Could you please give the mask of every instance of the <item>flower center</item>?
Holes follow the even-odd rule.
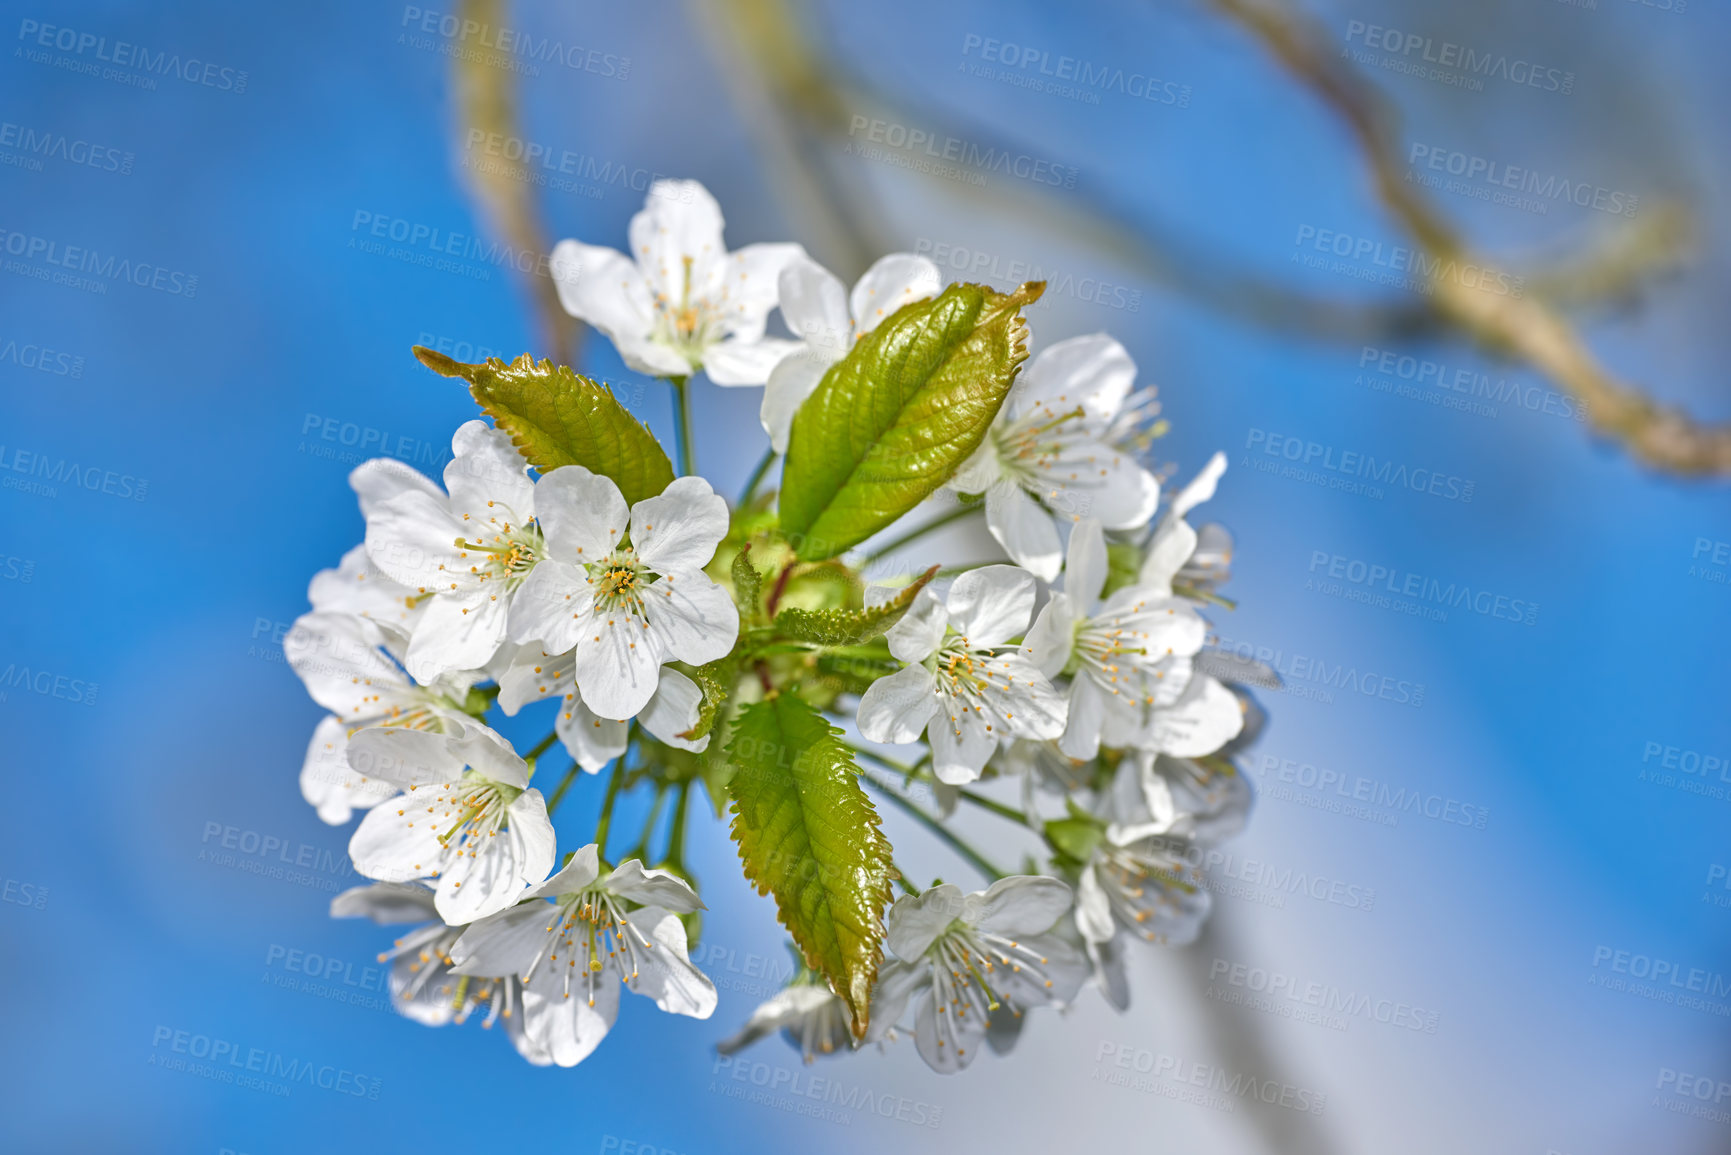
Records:
[[[597,609],[606,612],[624,612],[640,618],[645,616],[643,598],[644,591],[657,575],[643,566],[631,546],[622,546],[612,552],[603,562],[586,565],[594,591],[594,599]]]
[[[1016,975],[1026,969],[1034,976],[1035,983],[1048,990],[1054,985],[1042,969],[1049,959],[1017,942],[974,928],[957,920],[927,951],[932,971],[939,1047],[951,1048],[958,1057],[966,1055],[960,1044],[960,1032],[971,1015],[983,1024],[990,1015],[1004,1007],[1019,1018],[1023,1010],[1008,995],[1000,995],[992,983],[1001,967]]]
[[[943,696],[953,732],[961,737],[961,718],[971,714],[984,721],[987,732],[995,734],[1008,729],[1013,716],[1005,706],[1013,684],[1013,678],[1003,658],[988,651],[971,648],[966,637],[952,633],[926,662],[936,677],[939,693]]]
[[[554,911],[554,918],[547,927],[547,943],[523,976],[526,983],[534,979],[536,971],[544,965],[552,968],[551,975],[563,986],[563,998],[570,998],[574,984],[578,987],[593,1007],[596,984],[608,960],[615,964],[624,983],[634,983],[639,975],[638,952],[650,950],[655,944],[626,919],[615,896],[598,887],[564,896]]]
[[[1177,862],[1151,858],[1123,847],[1112,846],[1109,842],[1102,847],[1096,869],[1110,906],[1120,922],[1149,942],[1164,937],[1145,925],[1156,914],[1179,914],[1182,910],[1181,897],[1197,892],[1197,885],[1184,877]]]
[[[659,295],[656,302],[657,314],[651,338],[681,353],[695,368],[702,363],[703,350],[714,341],[717,315],[710,302],[704,299],[693,300],[691,294],[692,257],[686,255],[683,259],[683,287],[677,305]]]
[[[509,590],[516,587],[544,554],[544,538],[538,526],[531,520],[525,525],[489,518],[493,525],[471,538],[455,538],[459,561],[466,567],[466,584],[503,583]]]
[[[1070,473],[1070,480],[1079,480],[1090,465],[1071,451],[1077,443],[1088,439],[1088,431],[1082,420],[1086,415],[1081,405],[1061,413],[1043,405],[991,433],[1001,469],[1005,476],[1034,491],[1042,489],[1043,479]]]

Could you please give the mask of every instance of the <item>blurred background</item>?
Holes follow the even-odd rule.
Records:
[[[8,1],[0,112],[0,715],[15,826],[0,849],[0,980],[12,991],[0,1132],[5,1150],[270,1153],[538,1146],[608,1152],[1142,1149],[1235,1152],[1705,1152],[1731,1150],[1731,715],[1725,708],[1731,557],[1728,365],[1727,14],[1695,0],[1462,3],[809,3],[219,4]],[[718,1014],[696,1023],[630,1000],[602,1049],[575,1070],[535,1069],[476,1025],[429,1030],[394,1015],[379,990],[389,929],[326,916],[331,894],[360,881],[295,784],[317,709],[281,658],[310,577],[362,537],[347,469],[382,450],[436,475],[472,402],[409,356],[422,343],[464,360],[530,351],[575,359],[668,440],[667,389],[625,369],[606,340],[554,318],[539,256],[560,236],[617,246],[656,176],[699,178],[724,206],[728,245],[795,239],[849,282],[881,252],[925,252],[954,280],[1049,281],[1030,317],[1034,344],[1106,329],[1130,348],[1172,426],[1155,451],[1183,480],[1220,448],[1232,465],[1208,514],[1237,535],[1231,609],[1212,613],[1220,643],[1282,672],[1251,766],[1260,795],[1248,830],[1212,861],[1216,914],[1195,947],[1132,955],[1133,1007],[1119,1016],[1090,991],[1069,1014],[1032,1017],[1016,1052],[940,1078],[904,1044],[807,1068],[777,1039],[721,1066],[714,1051],[789,970],[770,902],[748,892],[720,823],[697,824],[688,853],[711,909],[696,957],[722,989]],[[159,1065],[178,1031],[349,1073],[340,1090],[298,1083],[287,1096]],[[696,384],[699,469],[732,493],[763,451],[757,391]],[[949,852],[892,811],[884,824],[914,874],[967,875]],[[1392,461],[1423,483],[1340,486],[1346,453]],[[1274,1087],[1310,1110],[1200,1089],[1218,1072]],[[1474,591],[1465,605],[1390,597],[1409,574]],[[586,778],[558,817],[562,833],[592,823],[601,791]],[[814,1076],[864,1108],[811,1112]],[[932,540],[934,561],[987,543]]]

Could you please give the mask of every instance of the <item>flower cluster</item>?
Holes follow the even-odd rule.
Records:
[[[359,819],[348,848],[356,870],[374,882],[336,897],[331,913],[415,926],[390,949],[392,998],[405,1016],[436,1026],[482,1011],[532,1063],[574,1066],[612,1028],[623,987],[678,1015],[709,1018],[717,989],[689,959],[704,907],[683,854],[693,792],[734,810],[733,836],[749,880],[775,896],[802,963],[794,983],[757,1011],[725,1051],[781,1030],[809,1059],[911,1031],[922,1059],[947,1074],[1014,1042],[1027,1008],[1070,1005],[1090,981],[1119,1009],[1127,1005],[1126,942],[1188,943],[1210,909],[1197,848],[1241,829],[1251,794],[1233,759],[1260,723],[1242,668],[1209,651],[1204,607],[1222,606],[1232,541],[1222,528],[1188,523],[1225,471],[1221,455],[1174,493],[1147,462],[1158,408],[1125,348],[1104,333],[1054,342],[1028,360],[1019,297],[944,283],[931,261],[901,253],[878,260],[851,289],[790,243],[726,250],[718,204],[695,182],[661,182],[630,226],[630,254],[565,240],[551,263],[565,309],[609,337],[632,370],[669,379],[683,404],[688,377],[764,388],[760,417],[771,448],[747,492],[731,506],[699,475],[674,476],[666,453],[604,388],[548,363],[427,364],[468,379],[488,416],[458,428],[441,485],[390,459],[367,462],[352,473],[366,540],[313,580],[286,657],[327,717],[317,725],[300,774],[303,797],[332,825]],[[859,546],[887,519],[943,508],[897,542],[976,514],[1008,560],[868,580]],[[974,894],[942,881],[921,890],[896,867],[864,787],[941,835],[989,884]],[[1007,875],[945,825],[963,802],[998,816],[1040,843],[1042,872]],[[830,490],[821,525],[845,537],[834,549],[788,527],[761,479],[783,455],[782,492]],[[552,816],[574,781],[607,773],[599,822],[561,859]],[[803,924],[813,887],[829,908],[863,911],[864,942],[844,947]],[[488,721],[552,704],[552,733],[523,756]],[[645,788],[654,799],[637,845],[609,854],[616,801]],[[549,795],[535,774],[557,743],[573,763]],[[920,421],[958,421],[936,446],[910,451]],[[841,414],[854,401],[882,427],[872,432]],[[814,449],[832,427],[861,445]],[[690,461],[689,426],[679,421],[679,461]],[[520,415],[559,412],[563,431]],[[767,335],[778,308],[790,338]]]

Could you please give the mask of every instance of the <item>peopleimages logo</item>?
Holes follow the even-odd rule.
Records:
[[[970,33],[964,36],[962,55],[997,64],[1020,71],[1000,74],[999,78],[1024,87],[1050,92],[1091,104],[1098,104],[1100,92],[1115,92],[1132,98],[1170,106],[1187,107],[1192,93],[1189,85],[1107,65],[1096,65],[1088,61],[1064,55],[1053,58],[1049,51]]]
[[[849,138],[863,138],[862,144],[849,144],[847,151],[871,158],[867,144],[882,144],[896,150],[962,166],[981,174],[996,172],[1056,187],[1075,188],[1078,169],[1026,154],[1019,154],[949,136],[938,138],[929,131],[855,114],[850,121]]]
[[[246,90],[249,72],[165,51],[157,51],[121,40],[109,41],[107,37],[24,18],[20,23],[18,39],[29,48],[51,49],[95,62],[110,64],[123,69],[134,69],[150,75],[139,79],[172,76],[189,84],[241,94]],[[73,71],[98,71],[94,63]],[[32,52],[29,58],[37,62],[36,57],[45,54]],[[154,81],[144,87],[155,88]]]
[[[1523,296],[1525,278],[1471,262],[1461,262],[1452,257],[1442,258],[1434,256],[1422,249],[1384,243],[1380,240],[1301,223],[1293,244],[1299,250],[1307,246],[1316,252],[1359,262],[1369,261],[1370,265],[1397,274],[1416,273],[1421,281],[1412,288],[1425,293],[1436,282],[1451,282],[1494,295],[1518,298]]]
[[[1322,1013],[1349,1018],[1360,1018],[1412,1031],[1433,1034],[1438,1030],[1439,1014],[1401,1001],[1348,990],[1320,982],[1302,980],[1293,976],[1216,957],[1210,963],[1209,978],[1211,982],[1223,981],[1226,986],[1319,1009]]]
[[[1280,688],[1297,696],[1332,701],[1326,690],[1337,689],[1367,697],[1419,708],[1424,704],[1426,684],[1370,670],[1361,670],[1354,664],[1341,662],[1331,663],[1325,659],[1272,647],[1258,646],[1221,636],[1216,643],[1216,649],[1240,658],[1260,662],[1269,666],[1284,679]]]
[[[1505,378],[1492,379],[1489,375],[1458,367],[1452,368],[1442,363],[1367,345],[1362,347],[1359,366],[1419,387],[1426,387],[1496,404],[1516,406],[1529,411],[1580,421],[1585,421],[1585,408],[1570,395]]]
[[[1413,467],[1361,451],[1347,450],[1286,434],[1253,427],[1247,431],[1245,450],[1260,450],[1261,456],[1290,462],[1299,473],[1298,480],[1323,479],[1332,488],[1375,490],[1375,486],[1386,486],[1470,504],[1477,486],[1473,480],[1423,467]],[[1244,466],[1270,473],[1281,468],[1275,463],[1264,463],[1247,456]]]
[[[1409,148],[1409,164],[1429,170],[1407,177],[1429,187],[1460,192],[1520,208],[1535,207],[1540,214],[1548,211],[1548,201],[1559,200],[1614,215],[1635,217],[1640,199],[1633,194],[1552,175],[1542,177],[1534,170],[1438,146],[1415,142]],[[1445,184],[1429,174],[1444,174],[1486,186],[1473,191]],[[1531,202],[1498,190],[1504,190],[1543,199]]]
[[[40,261],[54,268],[101,279],[80,287],[106,293],[106,282],[129,282],[136,286],[190,299],[196,296],[199,279],[197,275],[167,268],[147,262],[138,262],[111,253],[105,256],[96,250],[81,246],[67,245],[52,239],[0,227],[0,252],[23,261]],[[21,266],[11,272],[29,272]],[[48,279],[44,269],[42,279]]]
[[[1575,77],[1573,72],[1541,65],[1501,53],[1478,50],[1449,41],[1350,19],[1345,38],[1349,45],[1356,40],[1368,49],[1375,49],[1400,59],[1383,64],[1395,71],[1410,71],[1430,79],[1446,80],[1453,83],[1474,79],[1475,84],[1461,86],[1482,90],[1484,79],[1500,79],[1513,84],[1567,95],[1573,92]],[[1423,65],[1437,66],[1427,70]]]
[[[1536,625],[1538,603],[1453,581],[1445,584],[1439,579],[1394,567],[1316,550],[1311,553],[1309,572],[1378,592],[1450,609],[1464,608],[1482,616],[1528,626]],[[1314,577],[1305,585],[1308,590],[1314,582]]]

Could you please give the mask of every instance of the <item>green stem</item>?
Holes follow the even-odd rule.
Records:
[[[649,814],[641,830],[639,839],[634,849],[625,856],[626,858],[637,857],[647,858],[649,842],[664,805],[668,789],[662,788],[656,791]]]
[[[581,772],[581,767],[574,763],[554,791],[546,806],[549,817],[553,814],[566,792]]]
[[[600,858],[606,861],[606,848],[613,811],[624,778],[624,754],[615,760],[598,821],[594,838]]]
[[[684,867],[683,856],[689,797],[692,783],[689,779],[678,785],[678,797],[676,801],[669,838],[669,843],[665,859],[683,871]]]
[[[748,505],[755,496],[759,487],[777,456],[773,448],[766,450],[747,482],[738,501],[738,506],[742,508]]]
[[[1007,877],[1006,873],[996,867],[981,854],[895,788],[868,775],[861,775],[864,780],[877,788],[890,801],[921,824],[984,875],[990,883]]]
[[[891,865],[896,872],[896,881],[906,894],[915,895],[921,893],[920,888],[911,883],[903,869],[892,858]]]
[[[886,556],[924,535],[973,513],[983,510],[984,502],[963,505],[902,535],[879,547],[864,559],[862,566]]]
[[[672,376],[667,379],[675,390],[674,420],[680,476],[692,475],[694,470],[690,439],[690,414],[687,376]]]
[[[538,758],[547,752],[558,739],[557,730],[549,734],[530,751],[524,756],[524,760],[528,765],[528,776],[532,778]]]
[[[1025,814],[1008,805],[964,788],[957,791],[960,798],[1021,826],[1032,828]]]

